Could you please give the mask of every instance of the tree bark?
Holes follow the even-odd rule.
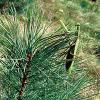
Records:
[[[27,56],[27,61],[25,71],[23,74],[22,83],[21,87],[19,91],[19,95],[18,100],[22,100],[24,88],[25,88],[28,75],[29,69],[31,67],[30,62],[31,64],[32,53],[28,53]]]

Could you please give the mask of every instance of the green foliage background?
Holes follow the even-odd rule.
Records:
[[[0,88],[1,92],[1,100],[18,100],[19,92],[22,85],[22,80],[24,75],[23,73],[27,71],[28,73],[26,84],[24,89],[23,94],[22,100],[80,100],[85,99],[83,100],[88,100],[88,98],[95,100],[91,96],[96,94],[84,95],[84,93],[79,93],[84,90],[84,86],[88,87],[87,84],[91,84],[95,85],[95,81],[99,83],[99,72],[95,71],[99,68],[99,64],[95,62],[100,60],[94,56],[95,51],[89,52],[93,49],[99,50],[100,41],[99,39],[100,33],[99,35],[100,22],[99,11],[100,13],[99,0],[96,4],[86,0],[77,0],[73,1],[73,0],[68,1],[64,0],[59,0],[52,2],[52,0],[49,2],[42,0],[35,3],[32,1],[26,1],[19,0],[15,1],[7,1],[9,6],[3,15],[1,13],[0,22],[0,60],[1,66],[0,64],[1,73],[0,71],[1,77],[1,84]],[[74,64],[71,69],[71,73],[66,72],[65,65],[65,57],[69,48],[70,48],[69,44],[75,39],[76,39],[75,34],[77,31],[75,25],[80,22],[80,33],[78,47]],[[26,68],[27,60],[27,55],[28,51],[32,53],[32,58],[29,65],[32,66],[28,69]],[[57,22],[58,27],[51,32],[50,30],[48,33],[48,30],[52,25],[53,22]],[[66,32],[65,28],[61,25],[60,20],[64,23],[65,27],[69,30]],[[19,8],[18,13],[14,10],[19,3]],[[20,4],[24,4],[21,2],[26,2],[24,7]],[[19,67],[19,60],[21,60],[21,64]],[[51,11],[51,14],[48,12]],[[93,65],[90,64],[93,62]],[[93,73],[93,76],[90,74]],[[96,95],[100,93],[98,92]],[[40,3],[43,2],[43,6],[42,3]]]

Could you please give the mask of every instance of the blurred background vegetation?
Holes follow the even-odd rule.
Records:
[[[41,42],[46,45],[43,47],[40,46],[39,50],[42,52],[36,53],[36,58],[34,58],[38,60],[33,62],[33,66],[37,65],[37,67],[32,68],[32,73],[31,71],[30,76],[33,72],[33,74],[32,78],[28,80],[29,83],[25,90],[23,98],[23,100],[99,100],[100,98],[100,1],[98,0],[36,0],[36,3],[34,2],[35,0],[0,0],[0,35],[1,35],[5,36],[9,41],[9,39],[5,34],[9,34],[11,35],[13,39],[18,40],[18,45],[15,41],[16,45],[15,46],[16,52],[18,48],[16,47],[19,45],[24,45],[23,43],[28,40],[28,35],[24,36],[23,27],[27,30],[26,26],[23,25],[25,24],[30,25],[30,21],[31,17],[33,17],[37,24],[35,25],[39,26],[40,21],[43,25],[47,26],[51,23],[53,23],[50,26],[46,31],[44,36],[43,34],[42,41],[37,35],[36,40],[39,38],[39,42],[40,41],[38,45],[41,45]],[[17,69],[9,70],[8,64],[3,66],[2,60],[0,60],[0,76],[1,80],[0,91],[0,96],[1,100],[19,100],[21,99],[17,99],[18,95],[18,93],[15,88],[20,89],[20,87],[21,81],[19,84],[19,79],[13,74],[17,71],[15,70]],[[67,72],[66,73],[65,64],[65,57],[66,53],[61,59],[59,56],[66,52],[65,51],[68,47],[67,45],[63,45],[59,43],[61,38],[62,42],[68,44],[69,42],[65,40],[66,39],[62,37],[56,38],[55,34],[56,35],[61,34],[69,32],[70,33],[68,39],[68,40],[72,41],[73,39],[73,33],[76,32],[76,25],[80,23],[80,27],[78,39],[79,41],[77,42],[78,46],[75,55],[75,59],[71,69],[71,73]],[[9,46],[6,40],[4,41],[0,37],[0,49],[4,47],[5,45]],[[40,15],[36,16],[35,15],[34,13],[32,16],[31,10],[28,13],[28,9],[32,9],[37,12],[39,9],[40,11]],[[5,62],[11,64],[10,69],[13,65],[14,67],[14,62],[9,60]],[[60,50],[45,49],[42,49],[46,47],[50,48],[60,48]],[[0,54],[0,58],[9,58],[9,55],[6,57],[1,53]],[[56,41],[54,42],[58,41],[59,45],[54,44],[54,47],[52,43],[52,42]],[[23,34],[17,36],[16,34],[19,29],[19,34]],[[52,33],[55,38],[51,39],[51,35]],[[14,56],[16,59],[18,54],[20,55],[20,52]],[[36,32],[35,28],[34,27],[32,33]],[[49,37],[50,35],[50,39],[46,38],[44,40],[44,37]],[[20,40],[23,39],[22,36],[23,37],[27,40]],[[17,75],[20,75],[20,72],[18,72]],[[41,61],[42,65],[38,63]],[[37,8],[35,8],[35,5],[37,5]],[[32,34],[29,32],[28,30],[28,34]],[[49,53],[48,50],[52,50]],[[12,84],[12,87],[8,86]],[[14,18],[18,20],[13,20]],[[37,31],[39,31],[37,26]],[[48,56],[45,55],[46,52]],[[43,62],[44,59],[48,59],[44,61]],[[43,16],[42,19],[40,16]],[[6,50],[7,54],[9,53]],[[39,19],[38,21],[38,17],[40,17]],[[12,50],[10,47],[8,48]],[[44,56],[44,58],[41,57]],[[14,59],[13,56],[12,59]],[[9,76],[9,78],[6,77]]]

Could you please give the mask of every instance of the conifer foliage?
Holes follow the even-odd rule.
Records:
[[[44,25],[43,20],[44,20],[40,10],[36,5],[36,3],[30,5],[24,13],[25,18],[24,22],[20,22],[15,12],[13,12],[13,16],[7,15],[2,15],[0,19],[0,53],[1,51],[0,63],[2,67],[1,86],[2,87],[1,100],[82,100],[83,96],[78,95],[78,93],[83,86],[87,83],[89,78],[87,78],[85,72],[78,73],[74,70],[70,76],[66,71],[65,67],[66,57],[65,57],[70,46],[69,44],[73,42],[76,38],[75,33],[78,31],[72,32],[68,32],[68,34],[65,34],[63,29],[60,27],[48,35],[49,36],[45,35],[47,33],[47,29],[49,28],[51,24],[49,25]]]

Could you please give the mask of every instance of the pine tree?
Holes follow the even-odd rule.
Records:
[[[20,22],[17,18],[17,14],[14,14],[14,16],[7,15],[3,15],[3,19],[1,16],[0,25],[0,35],[1,39],[0,40],[0,50],[2,55],[2,59],[0,59],[0,63],[1,63],[3,67],[1,84],[3,94],[2,99],[11,100],[71,100],[79,100],[83,98],[77,94],[83,86],[87,83],[88,79],[86,76],[85,72],[79,73],[73,71],[71,75],[67,74],[65,67],[65,58],[67,51],[68,50],[70,46],[69,44],[76,38],[75,36],[75,32],[68,33],[68,34],[64,33],[64,30],[60,27],[53,32],[47,36],[45,34],[50,26],[51,25],[45,26],[43,24],[43,17],[40,11],[36,6],[36,4],[33,5],[28,7],[28,8],[25,14],[26,19],[24,23],[23,22],[23,27],[21,27]]]

